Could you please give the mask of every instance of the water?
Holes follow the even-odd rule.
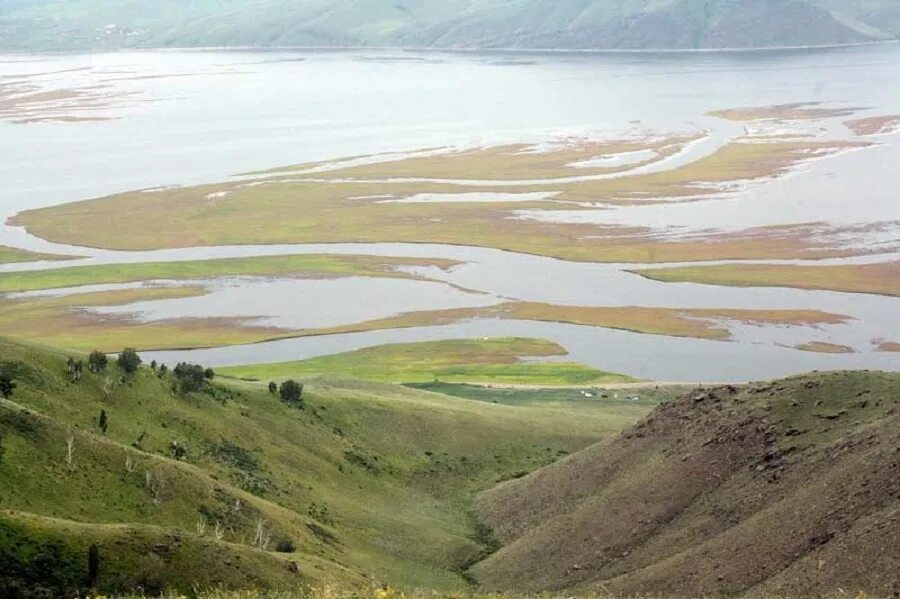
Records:
[[[528,54],[526,61],[507,54],[402,53],[413,60],[396,60],[397,55],[373,52],[158,52],[28,57],[17,63],[0,56],[0,88],[21,78],[42,89],[81,88],[101,105],[84,113],[61,101],[47,108],[57,116],[87,115],[113,119],[88,122],[0,123],[0,221],[22,210],[141,188],[218,181],[242,172],[304,162],[434,147],[545,141],[550,137],[644,130],[709,132],[708,137],[680,155],[644,169],[672,168],[707,153],[743,132],[745,126],[703,116],[710,110],[740,106],[814,101],[863,107],[862,114],[900,114],[900,45],[760,53],[645,54]],[[410,244],[353,244],[195,248],[142,252],[114,252],[50,244],[14,227],[0,227],[0,244],[88,257],[66,265],[319,252],[455,258],[466,263],[448,273],[433,268],[421,273],[453,285],[374,279],[338,281],[205,281],[211,295],[105,308],[147,320],[203,314],[248,317],[275,327],[339,324],[416,309],[479,305],[514,299],[574,305],[628,305],[694,308],[817,309],[853,317],[850,323],[813,327],[731,326],[734,342],[681,339],[560,324],[480,320],[455,325],[280,341],[243,347],[214,349],[177,357],[215,365],[294,359],[386,342],[469,336],[534,335],[562,342],[578,360],[638,376],[683,380],[744,380],[818,369],[856,367],[900,369],[898,355],[874,352],[873,339],[900,337],[900,299],[870,295],[769,288],[744,289],[654,282],[624,271],[640,265],[583,264],[476,248]],[[890,135],[874,138],[879,146],[824,159],[785,179],[747,187],[727,199],[566,213],[592,222],[647,225],[669,233],[817,222],[879,227],[842,244],[889,248],[898,241],[900,170],[900,138]],[[785,347],[813,340],[851,345],[858,353],[845,355],[810,354]],[[823,124],[825,136],[847,135],[837,118]],[[0,265],[0,272],[53,265]],[[367,297],[357,308],[347,308],[347,298]],[[896,252],[866,260],[898,259]],[[158,355],[175,362],[175,354]]]

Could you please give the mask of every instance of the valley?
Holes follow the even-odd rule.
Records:
[[[140,51],[0,55],[0,519],[0,592],[38,598],[106,594],[241,599],[557,596],[892,596],[898,592],[897,411],[900,407],[900,261],[898,46],[888,44],[819,50],[708,53],[460,52],[385,49]],[[848,40],[875,35],[872,24],[825,1],[788,6]],[[701,32],[672,39],[691,46],[704,40],[743,39],[715,9]],[[634,18],[649,30],[692,3],[678,1]],[[565,30],[574,47],[598,30],[587,25]],[[518,44],[532,45],[557,35],[550,25]]]

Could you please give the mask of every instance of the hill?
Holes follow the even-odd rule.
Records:
[[[839,589],[890,597],[900,592],[900,401],[900,373],[837,372],[796,377],[770,383],[696,390],[660,407],[612,443],[589,448],[521,479],[507,482],[479,496],[477,512],[503,546],[471,570],[476,579],[489,588],[574,593],[599,590],[621,596],[704,596],[748,594],[762,596],[825,596]]]
[[[193,389],[182,387],[172,372],[143,366],[130,375],[112,361],[101,373],[67,366],[87,356],[0,339],[0,371],[16,384],[9,398],[0,400],[0,596],[7,596],[14,582],[33,591],[33,596],[69,596],[85,586],[88,547],[99,546],[99,588],[106,592],[177,590],[218,586],[233,588],[293,588],[329,580],[350,588],[385,582],[400,586],[450,591],[469,588],[464,568],[484,555],[490,542],[470,513],[475,494],[506,479],[525,474],[623,430],[651,409],[646,402],[563,399],[493,403],[488,396],[475,400],[392,385],[332,378],[307,380],[300,405],[283,402],[262,383],[206,381]]]
[[[0,6],[0,48],[21,50],[82,49],[137,47],[253,46],[489,48],[616,49],[664,49],[741,48],[843,44],[896,38],[900,33],[900,10],[893,0],[407,0],[386,3],[381,0],[200,0],[189,2],[166,0],[150,3],[139,0],[9,0]]]

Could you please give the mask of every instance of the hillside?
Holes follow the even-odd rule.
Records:
[[[169,588],[188,592],[192,587],[289,588],[331,580],[350,588],[385,582],[410,588],[463,589],[469,585],[462,570],[485,553],[489,542],[470,514],[474,494],[512,477],[521,476],[570,453],[613,436],[647,413],[651,406],[644,402],[571,399],[509,403],[467,399],[390,385],[330,378],[305,381],[302,408],[281,401],[262,384],[212,381],[195,392],[178,390],[171,369],[163,375],[145,366],[128,375],[113,361],[99,374],[84,368],[77,382],[67,371],[67,359],[86,360],[86,356],[0,339],[0,374],[10,375],[16,385],[8,399],[0,399],[0,571],[7,573],[0,586],[0,596],[7,596],[11,582],[58,597],[84,588],[88,546],[99,546],[101,591],[143,590],[150,594]]]
[[[138,0],[11,0],[0,5],[0,48],[14,50],[91,49],[136,47],[257,46],[491,48],[620,49],[678,49],[826,45],[890,39],[900,36],[900,11],[893,0],[402,0],[390,3],[379,0],[200,0],[189,2],[171,0],[149,3]]]
[[[802,376],[770,383],[693,391],[661,407],[610,444],[592,447],[521,479],[504,483],[479,497],[478,512],[503,545],[471,570],[476,578],[490,589],[600,591],[623,595],[708,596],[714,595],[825,596],[840,588],[854,596],[861,589],[875,596],[895,596],[900,590],[900,396],[900,373],[837,372]]]

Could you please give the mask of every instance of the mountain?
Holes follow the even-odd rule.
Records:
[[[844,591],[863,596],[895,596],[900,590],[900,406],[900,375],[874,372],[838,372],[801,376],[765,384],[697,390],[660,407],[614,442],[589,448],[521,479],[505,483],[479,496],[477,512],[503,546],[472,569],[475,578],[490,589],[610,593],[614,596],[750,596],[821,597]]]
[[[484,48],[561,49],[680,49],[828,45],[892,39],[900,36],[900,7],[892,0],[394,0],[192,0],[160,0],[151,3],[140,0],[5,0],[0,6],[0,49],[12,50],[97,49],[128,47],[272,46]]]

